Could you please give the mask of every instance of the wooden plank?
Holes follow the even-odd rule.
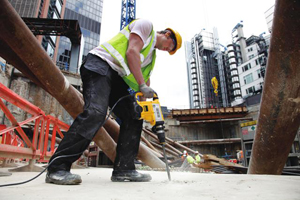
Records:
[[[190,112],[192,114],[199,114],[199,110],[197,109],[191,109]]]

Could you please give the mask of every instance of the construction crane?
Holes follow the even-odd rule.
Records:
[[[122,0],[121,14],[121,18],[120,29],[121,30],[133,20],[136,18],[136,0]]]
[[[226,52],[227,48],[227,47],[219,43],[217,44],[223,47]]]

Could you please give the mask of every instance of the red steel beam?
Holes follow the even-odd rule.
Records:
[[[22,98],[18,95],[9,89],[1,83],[0,84],[0,98],[2,98],[14,105],[29,113],[33,115],[44,115],[44,112],[39,108],[28,101]]]
[[[0,107],[7,117],[11,122],[13,127],[15,127],[11,130],[17,130],[20,135],[27,145],[28,146],[34,148],[31,142],[19,124],[14,117],[10,112],[2,101],[1,99],[0,101]],[[4,133],[5,130],[6,130],[8,129],[4,129],[4,130],[2,130],[0,135]]]
[[[257,128],[252,150],[248,174],[271,174],[280,175],[286,163],[290,150],[292,144],[299,128],[300,120],[300,36],[300,0],[291,1],[285,0],[276,0],[273,23],[270,47],[265,80],[259,114]]]
[[[69,125],[65,123],[50,115],[47,115],[47,116],[50,120],[51,123],[56,124],[59,128],[65,130],[63,131],[68,131],[69,127],[70,127]]]

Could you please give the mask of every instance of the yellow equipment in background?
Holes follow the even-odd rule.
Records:
[[[214,93],[215,93],[217,97],[218,95],[218,81],[216,77],[213,77],[211,80],[212,85],[214,89]]]

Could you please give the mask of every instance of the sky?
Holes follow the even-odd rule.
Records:
[[[214,26],[218,29],[219,40],[221,44],[226,45],[230,43],[231,39],[231,32],[235,25],[241,21],[244,27],[244,34],[247,39],[252,35],[259,35],[264,32],[268,33],[266,20],[264,14],[269,8],[275,4],[275,0],[187,0],[183,1],[179,0],[136,0],[136,18],[144,18],[150,20],[153,24],[154,30],[159,31],[169,27],[176,30],[181,34],[183,42],[181,48],[174,55],[170,56],[167,52],[157,51],[156,63],[151,78],[151,87],[157,92],[161,106],[166,106],[170,109],[189,109],[189,100],[187,76],[187,68],[185,58],[184,42],[189,41],[198,33],[203,29],[212,33]],[[105,42],[117,34],[120,28],[121,10],[121,0],[104,0],[103,5],[103,12],[100,39],[100,43]]]

